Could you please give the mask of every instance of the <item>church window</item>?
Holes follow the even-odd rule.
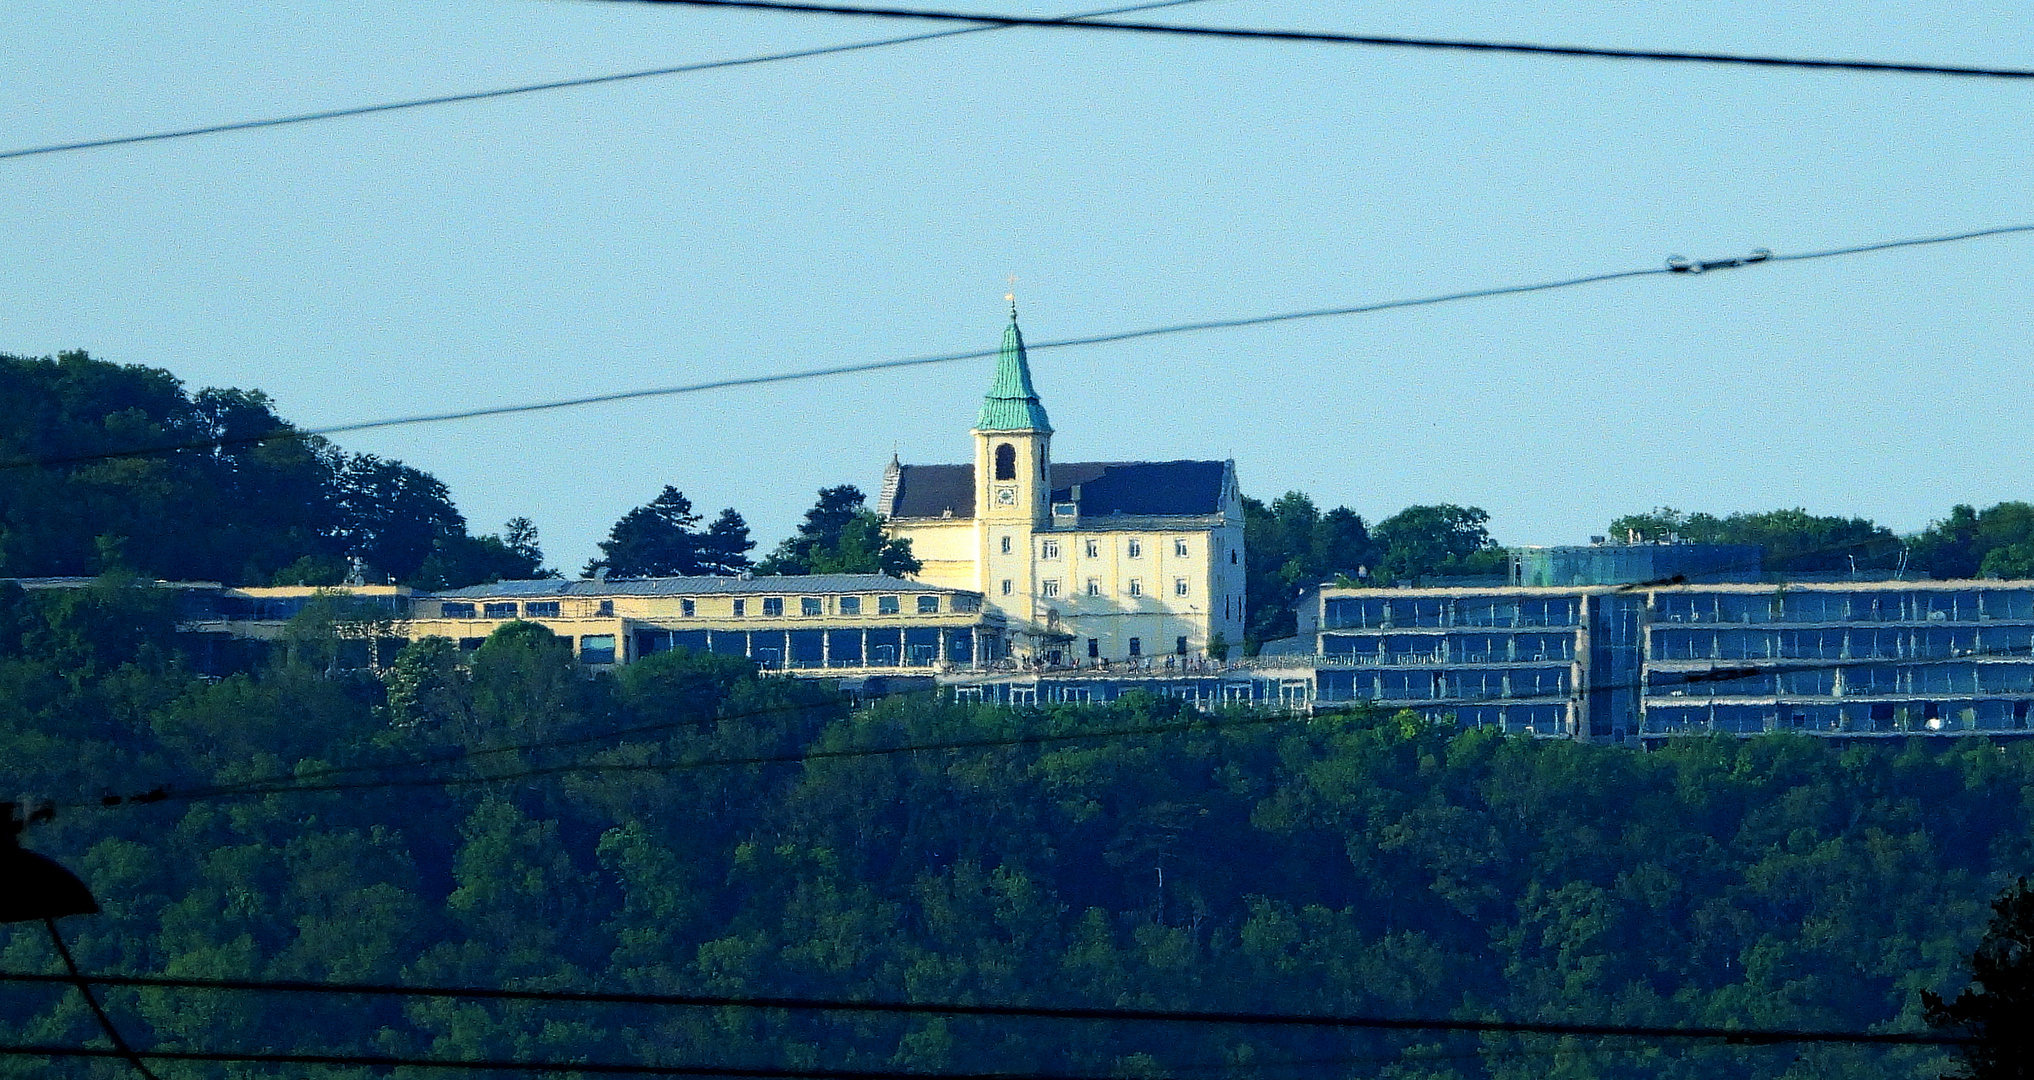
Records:
[[[1134,597],[1140,597],[1144,594],[1141,579],[1129,579],[1127,591],[1129,596]]]
[[[1127,556],[1130,558],[1141,558],[1142,552],[1142,544],[1140,539],[1136,538],[1130,538],[1127,542]]]
[[[1089,596],[1098,596],[1102,595],[1101,584],[1101,580],[1095,577],[1091,577],[1086,580],[1086,594]]]
[[[858,596],[843,596],[838,599],[838,610],[841,615],[852,615],[857,616],[862,613],[862,598]]]
[[[994,453],[994,478],[998,480],[1015,480],[1015,449],[1011,444],[1005,443],[997,446]]]
[[[938,614],[940,602],[938,595],[919,595],[917,599],[917,613],[922,614]]]
[[[1175,579],[1175,595],[1183,597],[1189,595],[1189,578],[1181,577]]]
[[[1174,543],[1175,556],[1184,558],[1188,556],[1188,543],[1186,539],[1182,538],[1175,538]]]
[[[1060,547],[1057,540],[1044,540],[1041,546],[1041,554],[1043,559],[1054,560],[1060,558]]]
[[[824,605],[821,597],[801,597],[801,616],[818,616],[824,614]]]
[[[1000,550],[1002,554],[1011,554],[1013,550],[1013,541],[1011,536],[1007,535],[1003,535],[1000,540]]]
[[[1002,579],[1000,585],[1000,591],[1002,595],[1009,596],[1013,594],[1013,583],[1012,579]]]
[[[1047,579],[1041,582],[1041,595],[1045,597],[1058,597],[1060,584],[1059,579]]]
[[[1085,556],[1088,558],[1099,558],[1099,541],[1090,539],[1085,542]]]
[[[885,615],[894,615],[900,613],[900,598],[896,596],[878,596],[878,614]]]

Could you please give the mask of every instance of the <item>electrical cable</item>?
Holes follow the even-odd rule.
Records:
[[[121,450],[0,460],[0,469],[34,468],[315,438],[344,433],[521,414],[744,387],[770,385],[990,358],[999,355],[1000,348],[866,362],[771,374],[733,377],[672,386],[620,391],[533,403],[475,408],[340,424],[308,429],[287,428],[257,436],[186,440]],[[2034,231],[2034,224],[2017,224],[1928,237],[1879,242],[1791,255],[1774,255],[1762,249],[1746,256],[1696,262],[1676,257],[1663,266],[1593,274],[1535,283],[1492,287],[1339,307],[1186,323],[1029,343],[1026,350],[1034,352],[1083,347],[1163,336],[1365,314],[1478,299],[1542,292],[1610,281],[1666,274],[1688,274],[1774,262],[1799,262]]]
[[[0,151],[0,160],[284,126],[448,104],[471,102],[560,89],[599,85],[669,75],[747,66],[911,43],[1005,28],[1002,24],[990,23],[913,35],[732,59],[671,66],[624,73],[567,79],[378,104],[332,109],[278,117],[201,126],[146,134],[95,139]],[[1161,0],[1157,2],[1066,16],[1070,20],[1134,12],[1196,3],[1202,0]]]
[[[1605,59],[2020,79],[2034,78],[2034,69],[2026,69],[1702,52],[1624,49],[1458,39],[1437,39],[1322,32],[1103,21],[1072,22],[1063,19],[949,11],[791,2],[784,0],[602,0],[618,2],[916,20],[963,21],[1008,26],[1084,29],[1147,34],[1341,45],[1522,54],[1572,58]]]
[[[159,1080],[127,1042],[98,1001],[91,989],[92,980],[83,975],[56,925],[53,917],[45,917],[43,921],[51,941],[68,971],[68,976],[49,976],[47,981],[61,982],[75,987],[86,1002],[101,1028],[113,1045],[112,1055],[125,1059],[132,1069],[145,1080]]]
[[[141,1058],[158,1061],[411,1068],[532,1073],[574,1073],[603,1075],[678,1076],[745,1078],[749,1080],[1154,1080],[1148,1077],[1044,1077],[1027,1073],[959,1073],[742,1066],[639,1064],[604,1062],[558,1062],[429,1058],[393,1055],[151,1050],[139,1052]],[[117,1051],[49,1044],[0,1044],[0,1056],[94,1057],[118,1057]]]
[[[1043,1019],[1095,1022],[1123,1022],[1495,1034],[1515,1034],[1710,1041],[1749,1045],[1794,1043],[1920,1046],[1970,1045],[1974,1037],[1933,1032],[1884,1032],[1832,1030],[1701,1027],[1382,1017],[1339,1014],[1269,1013],[1247,1011],[891,1002],[821,998],[582,992],[383,984],[102,975],[84,977],[98,985],[174,989],[648,1006],[842,1012],[868,1014]],[[0,972],[0,982],[58,983],[69,981],[59,975]]]
[[[716,1066],[673,1066],[596,1063],[508,1062],[380,1056],[213,1052],[147,1051],[143,1056],[155,1059],[255,1064],[307,1064],[488,1070],[529,1073],[584,1072],[599,1074],[674,1076],[722,1076],[790,1080],[1172,1080],[1167,1073],[1141,1073],[1134,1077],[1057,1077],[1034,1074],[983,1074],[883,1071],[820,1070],[788,1068],[736,1068]],[[1473,1051],[1425,1054],[1408,1051],[1394,1056],[1370,1055],[1211,1065],[1171,1066],[1171,1074],[1247,1071],[1257,1077],[1265,1065],[1308,1066],[1507,1059],[1635,1053],[1634,1047],[1556,1047],[1502,1050],[1485,1048]],[[0,1044],[0,1056],[111,1057],[116,1053],[102,1049],[44,1044]]]

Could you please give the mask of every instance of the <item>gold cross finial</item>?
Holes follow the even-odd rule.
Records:
[[[1017,312],[1014,289],[1017,281],[1017,277],[1014,273],[1009,276],[1009,280],[1011,291],[1006,294],[1006,301],[1010,303],[1012,321],[1014,322],[1017,317]]]

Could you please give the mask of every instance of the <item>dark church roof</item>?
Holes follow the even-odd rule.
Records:
[[[1216,515],[1222,512],[1221,502],[1227,463],[1219,461],[1174,461],[1166,462],[1096,462],[1054,463],[1051,468],[1052,503],[1075,501],[1071,488],[1080,485],[1079,512],[1084,524],[1109,515],[1168,516]],[[972,465],[897,465],[893,494],[879,510],[891,518],[939,518],[944,516],[965,519],[974,517],[974,469]],[[885,483],[888,494],[893,484]]]

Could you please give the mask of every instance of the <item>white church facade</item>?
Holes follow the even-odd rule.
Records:
[[[1244,521],[1233,461],[1055,462],[1050,453],[1053,430],[1033,385],[1023,341],[1012,310],[992,384],[973,429],[972,465],[906,465],[892,459],[876,506],[891,536],[909,540],[922,566],[915,579],[930,585],[976,592],[1006,620],[1011,647],[1017,658],[1067,666],[1205,654],[1241,646],[1244,626]]]

